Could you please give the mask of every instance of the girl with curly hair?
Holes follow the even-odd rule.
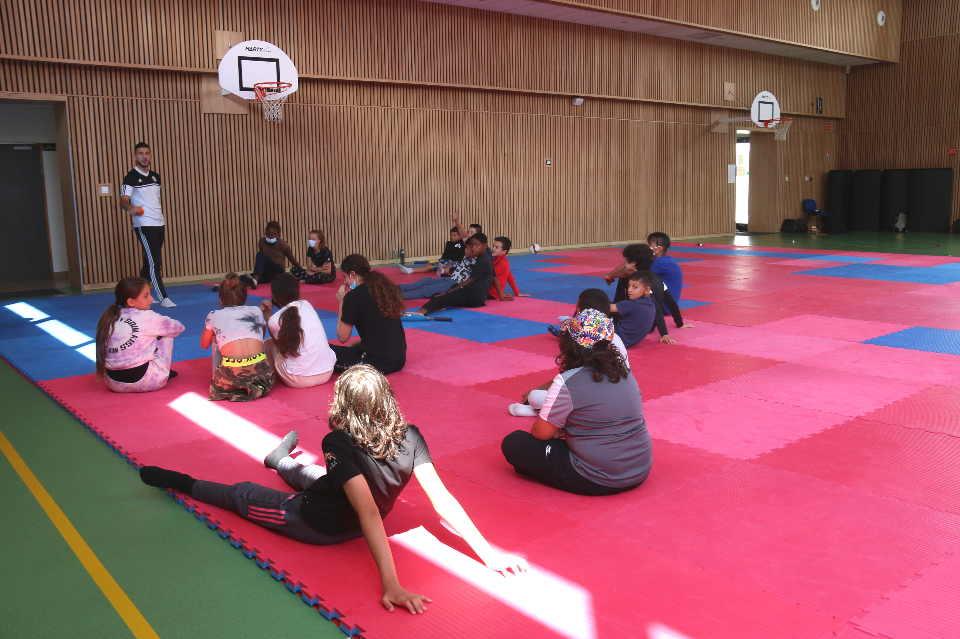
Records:
[[[303,466],[290,456],[298,444],[298,432],[291,432],[264,460],[265,467],[275,470],[296,493],[283,492],[248,482],[229,485],[195,479],[191,476],[149,465],[140,469],[141,480],[149,486],[174,489],[201,501],[228,509],[257,524],[304,543],[328,545],[363,536],[377,565],[382,585],[381,604],[391,613],[398,604],[415,614],[424,612],[429,598],[401,587],[383,523],[411,478],[415,476],[441,518],[453,527],[488,567],[507,576],[528,570],[525,560],[497,552],[487,542],[456,499],[448,491],[434,468],[427,445],[416,426],[406,424],[388,380],[377,370],[367,365],[356,365],[339,377],[336,383],[329,418],[330,431],[321,442],[326,468],[315,465]]]
[[[640,390],[620,352],[613,344],[615,332],[612,320],[599,310],[588,309],[563,322],[558,363],[560,372],[548,390],[546,400],[529,432],[518,430],[506,436],[501,446],[505,459],[521,474],[531,475],[556,488],[582,495],[610,495],[636,488],[647,478],[652,462],[651,442],[643,416]]]
[[[343,260],[340,268],[344,281],[337,293],[339,305],[337,328],[337,337],[341,344],[347,344],[355,327],[361,339],[347,346],[331,345],[337,359],[334,371],[341,372],[356,364],[362,363],[369,364],[386,375],[401,370],[405,364],[406,354],[406,342],[401,317],[405,311],[403,300],[397,286],[381,273],[372,270],[366,257],[354,253]]]

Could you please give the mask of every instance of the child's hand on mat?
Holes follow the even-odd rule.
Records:
[[[381,603],[388,612],[394,612],[394,605],[406,607],[411,614],[421,614],[426,611],[426,607],[424,603],[433,601],[428,597],[413,593],[396,584],[397,585],[385,588]]]
[[[660,337],[660,342],[662,343],[671,344],[675,344],[678,342],[668,335],[664,335]]]
[[[495,552],[484,560],[485,565],[490,569],[498,572],[507,577],[514,575],[518,575],[529,570],[527,562],[522,558],[503,553]]]
[[[518,293],[517,295],[516,293],[516,297],[531,297],[531,295],[529,294]]]
[[[501,299],[501,301],[513,301],[515,296],[504,293]]]
[[[683,328],[693,328],[694,326],[694,325],[689,323],[685,323],[680,327]]]
[[[522,394],[520,403],[526,404],[528,402],[528,398],[529,394],[531,391],[529,390]]]

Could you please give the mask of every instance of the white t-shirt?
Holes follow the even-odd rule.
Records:
[[[283,359],[282,365],[288,374],[300,376],[310,376],[322,374],[332,370],[336,361],[336,355],[330,347],[322,324],[316,312],[310,303],[305,300],[299,300],[291,303],[275,312],[268,321],[268,329],[272,337],[276,340],[280,329],[280,318],[290,307],[296,307],[300,316],[300,325],[303,331],[303,339],[297,356]]]
[[[143,216],[133,216],[134,227],[155,226],[164,226],[164,219],[160,202],[161,192],[160,175],[152,171],[144,172],[136,166],[124,177],[120,192],[121,196],[129,196],[133,206],[143,207]]]
[[[622,340],[619,335],[615,333],[613,338],[612,343],[618,350],[624,362],[627,369],[630,370],[631,366],[628,354]]]
[[[205,328],[214,331],[215,337],[218,347],[222,349],[228,343],[241,339],[263,339],[265,326],[264,316],[259,307],[243,305],[228,307],[210,312],[205,319]]]

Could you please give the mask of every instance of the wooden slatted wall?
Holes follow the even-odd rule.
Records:
[[[408,0],[328,0],[307,5],[305,17],[291,4],[163,0],[147,4],[90,0],[79,5],[48,0],[1,4],[0,91],[68,95],[84,280],[87,285],[107,284],[139,269],[140,252],[115,201],[95,194],[98,182],[118,183],[131,164],[132,145],[142,138],[151,143],[164,184],[164,205],[168,218],[165,271],[172,278],[249,268],[254,243],[267,219],[279,219],[296,247],[312,227],[323,227],[338,259],[353,251],[384,260],[398,246],[410,256],[438,254],[456,207],[495,235],[507,234],[520,246],[536,241],[547,247],[640,238],[656,228],[677,236],[729,232],[733,227],[734,186],[726,183],[726,165],[735,162],[733,134],[710,133],[710,107],[722,106],[723,81],[737,82],[740,96],[773,89],[787,112],[812,113],[811,96],[824,96],[827,114],[843,117],[845,74],[836,67],[698,44]],[[249,115],[200,114],[200,78],[214,69],[213,30],[233,30],[278,44],[292,55],[302,75],[301,88],[287,103],[283,125],[266,124],[255,106]],[[570,106],[569,95],[598,96],[581,107]]]
[[[754,36],[873,59],[896,62],[899,52],[902,0],[822,0],[820,11],[814,11],[807,0],[645,0],[544,0],[553,4],[608,9],[643,18],[667,19],[684,25],[699,26],[740,35]],[[881,9],[886,13],[886,23],[881,27],[875,18]],[[928,2],[931,7],[939,3]]]
[[[948,156],[948,149],[960,147],[960,0],[937,1],[905,0],[903,38],[900,65],[885,64],[852,69],[848,81],[848,114],[841,137],[840,169],[863,169],[953,168],[954,172],[953,219],[960,217],[960,182],[957,178],[958,156]]]

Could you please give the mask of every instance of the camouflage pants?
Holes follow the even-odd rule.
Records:
[[[311,273],[305,276],[302,280],[305,284],[326,284],[334,282],[336,279],[336,271],[333,269],[331,273]]]
[[[251,401],[267,395],[273,387],[275,380],[274,371],[262,353],[254,357],[238,360],[227,358],[223,358],[220,364],[214,372],[210,387],[209,400],[228,400],[234,402],[242,402]]]

